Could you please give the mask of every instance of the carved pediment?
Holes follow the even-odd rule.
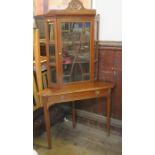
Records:
[[[68,6],[67,9],[68,10],[80,10],[85,9],[82,2],[78,0],[71,0],[71,1]]]
[[[75,15],[73,16],[77,15],[80,16],[78,15],[83,16],[83,15],[90,16],[95,16],[96,12],[96,10],[92,9],[90,9],[84,8],[83,3],[79,0],[71,0],[69,3],[67,8],[62,10],[50,10],[46,15],[45,13],[45,17],[58,16],[71,16]]]

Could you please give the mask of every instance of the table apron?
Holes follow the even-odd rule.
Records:
[[[101,90],[92,90],[80,92],[66,93],[67,94],[56,95],[48,97],[47,96],[48,100],[47,98],[48,105],[59,103],[73,101],[87,99],[102,97],[108,97],[110,94],[110,89],[103,89],[105,90],[99,89]]]

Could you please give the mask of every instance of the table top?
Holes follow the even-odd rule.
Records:
[[[80,83],[72,85],[64,85],[63,87],[59,88],[47,88],[38,93],[38,95],[43,96],[49,96],[62,95],[71,93],[82,92],[97,90],[106,89],[110,89],[114,87],[114,84],[109,82],[95,81],[96,82]]]

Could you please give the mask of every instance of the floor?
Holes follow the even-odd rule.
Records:
[[[115,132],[111,131],[111,135],[107,136],[106,132],[100,129],[93,128],[87,125],[77,123],[77,127],[73,130],[71,121],[65,121],[62,123],[60,123],[56,125],[52,128],[53,137],[52,138],[52,149],[48,151],[47,146],[46,135],[44,132],[41,136],[34,138],[34,148],[38,153],[40,155],[121,155],[122,153],[122,139],[120,135]]]

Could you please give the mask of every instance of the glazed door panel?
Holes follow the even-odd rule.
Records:
[[[90,80],[90,39],[91,23],[89,22],[70,22],[66,21],[68,22],[61,22],[60,27],[60,36],[61,50],[62,78],[62,83],[68,83],[80,81],[85,81]]]

